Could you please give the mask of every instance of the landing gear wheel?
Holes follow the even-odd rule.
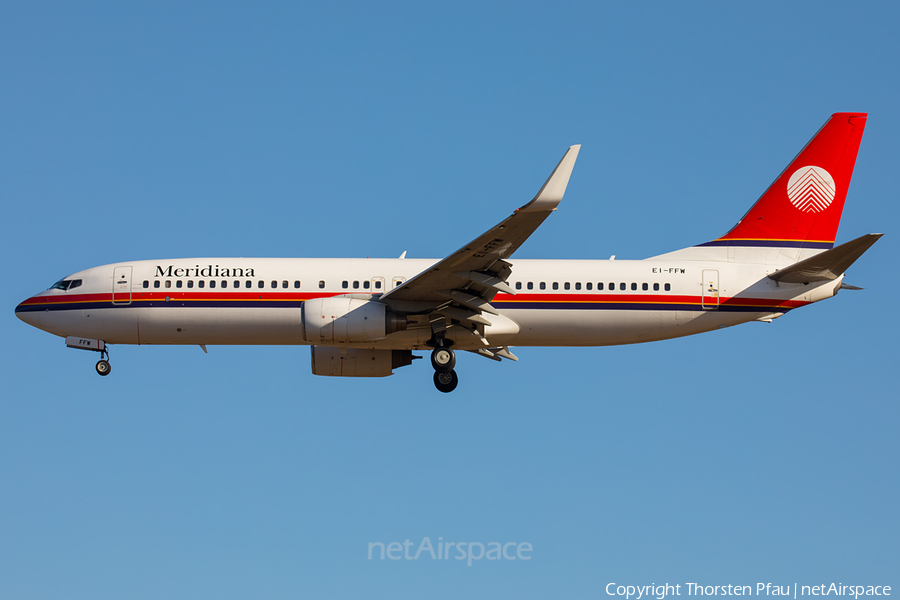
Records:
[[[432,365],[435,371],[445,373],[453,371],[455,367],[456,361],[455,352],[448,347],[439,347],[434,349],[431,355],[431,359]]]
[[[96,367],[95,367],[98,374],[102,376],[107,376],[111,371],[111,367],[110,363],[106,360],[101,360],[97,362]]]
[[[446,372],[436,371],[434,374],[434,383],[439,392],[446,393],[452,392],[457,386],[459,381],[456,373],[452,370]]]

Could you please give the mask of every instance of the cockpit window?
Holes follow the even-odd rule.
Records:
[[[78,287],[82,285],[82,279],[77,279],[75,280],[61,280],[52,285],[49,290],[58,289],[64,291]]]

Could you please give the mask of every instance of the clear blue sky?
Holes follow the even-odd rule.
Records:
[[[606,583],[891,584],[900,593],[897,344],[898,169],[900,12],[895,3],[351,3],[49,3],[5,3],[0,22],[0,193],[4,266],[0,419],[0,597],[12,599],[381,598],[605,598]],[[111,377],[94,374],[95,358],[15,319],[14,305],[72,271],[116,261],[193,256],[443,257],[529,201],[569,144],[584,146],[561,209],[516,254],[525,258],[642,258],[715,238],[731,227],[833,111],[870,112],[838,241],[875,231],[887,234],[850,271],[847,282],[864,287],[766,324],[752,324],[686,339],[620,348],[516,350],[521,362],[498,364],[470,355],[459,357],[460,387],[449,397],[435,392],[426,360],[379,381],[313,377],[307,348],[115,347]],[[367,543],[423,540],[531,543],[531,561],[368,561]]]

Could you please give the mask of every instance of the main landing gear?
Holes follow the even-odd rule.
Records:
[[[458,377],[454,370],[456,362],[455,352],[450,348],[451,342],[446,340],[441,336],[434,339],[434,349],[431,355],[431,362],[435,371],[433,380],[436,388],[441,392],[446,393],[452,392],[457,386],[459,382]]]
[[[440,392],[447,393],[452,392],[457,386],[459,382],[458,377],[454,370],[447,372],[436,371],[434,374],[433,380],[436,387]]]

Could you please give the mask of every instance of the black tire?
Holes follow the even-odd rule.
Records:
[[[109,362],[105,360],[100,360],[96,365],[96,370],[99,375],[103,376],[107,376],[111,371],[111,366]]]
[[[455,352],[448,347],[439,347],[434,349],[431,355],[431,360],[433,368],[438,372],[451,372],[455,367],[456,361]]]
[[[435,386],[441,393],[449,393],[456,389],[459,382],[458,375],[452,370],[448,372],[435,371],[433,379]]]

